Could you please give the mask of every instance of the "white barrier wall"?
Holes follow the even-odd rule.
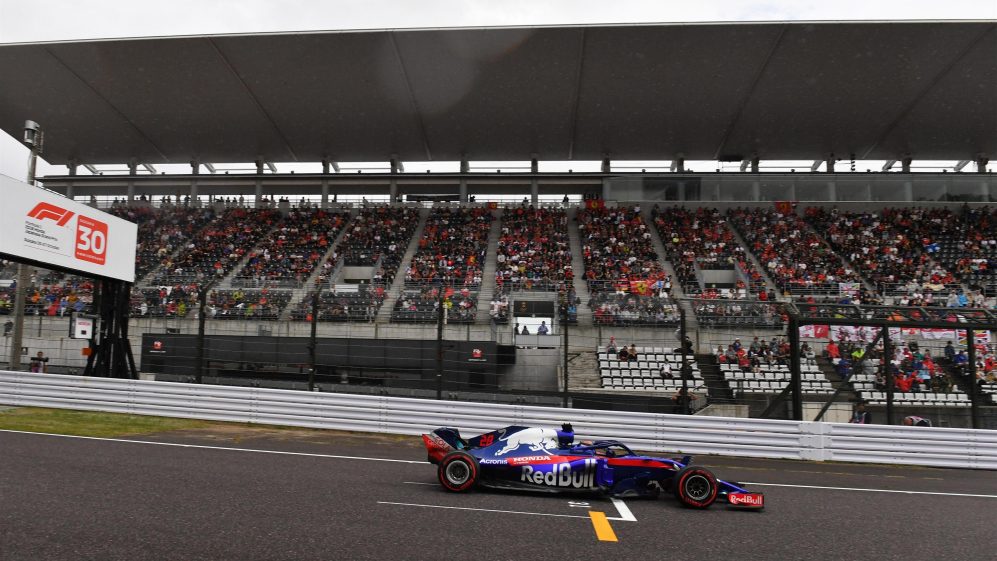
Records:
[[[60,408],[368,432],[417,435],[441,426],[457,427],[465,435],[474,435],[511,424],[556,426],[570,421],[580,439],[618,439],[638,450],[686,454],[717,454],[749,457],[862,462],[984,469],[997,469],[997,431],[805,422],[620,412],[342,394],[53,375],[0,371],[0,404]]]

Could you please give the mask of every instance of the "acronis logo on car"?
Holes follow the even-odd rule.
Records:
[[[522,466],[521,481],[551,487],[576,488],[595,488],[596,459],[585,459],[580,462],[575,462],[574,469],[571,463],[561,463],[531,466],[531,465]]]

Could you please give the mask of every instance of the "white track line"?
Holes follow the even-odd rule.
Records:
[[[164,446],[183,448],[256,453],[278,455],[383,462],[425,465],[425,461],[408,460],[338,455],[282,451],[175,443],[111,438],[82,436],[0,429],[0,433],[7,433],[40,436],[47,436],[72,439]],[[896,490],[821,486],[752,482],[744,482],[749,485],[848,491],[890,493],[921,495],[984,498],[997,498],[997,495]],[[618,507],[622,520],[629,520],[626,513]]]
[[[615,498],[611,498],[612,503],[613,503],[620,515],[619,517],[609,517],[606,519],[613,521],[621,521],[636,522],[637,520],[627,505],[622,500]],[[430,486],[437,486],[437,483],[404,481],[403,484]],[[422,505],[427,507],[433,505]],[[588,517],[579,517],[583,519]],[[560,516],[568,516],[566,515],[557,515]]]
[[[532,515],[537,516],[558,517],[573,518],[590,519],[590,516],[571,515],[563,514],[543,513],[489,509],[464,507],[408,503],[377,501],[377,504],[430,508],[458,510],[486,512],[508,514]]]
[[[786,484],[751,482],[743,482],[747,486],[767,486],[797,488],[847,491],[864,492],[891,493],[902,494],[943,496],[964,497],[987,498],[997,498],[997,495],[974,494],[920,491],[896,490],[861,488],[837,487],[808,485]]]
[[[394,459],[323,454],[256,449],[187,444],[163,442],[94,437],[32,432],[28,431],[0,430],[0,432],[31,435],[40,435],[67,438],[89,440],[165,446],[184,448],[242,452],[250,452],[268,454],[294,456],[354,460],[387,462],[413,464],[425,464],[425,461],[421,461]]]
[[[620,514],[620,518],[609,518],[609,520],[616,520],[629,521],[636,522],[637,520],[632,513],[625,503],[621,500],[616,498],[611,499]]]

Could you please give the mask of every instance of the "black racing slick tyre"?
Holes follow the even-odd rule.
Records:
[[[452,492],[466,492],[471,490],[477,485],[480,475],[480,468],[476,458],[463,451],[453,451],[445,456],[438,465],[438,479],[445,490]]]
[[[678,500],[686,506],[693,508],[707,508],[716,500],[719,488],[716,478],[713,473],[702,467],[685,467],[674,476],[673,491]]]

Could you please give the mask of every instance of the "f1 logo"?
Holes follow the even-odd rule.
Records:
[[[75,255],[78,259],[100,265],[105,265],[106,257],[108,231],[108,227],[106,223],[80,215],[77,222],[77,230]]]
[[[64,226],[75,213],[66,209],[44,202],[40,202],[28,214],[29,217],[34,218],[40,221],[48,219],[55,221],[58,226]]]

